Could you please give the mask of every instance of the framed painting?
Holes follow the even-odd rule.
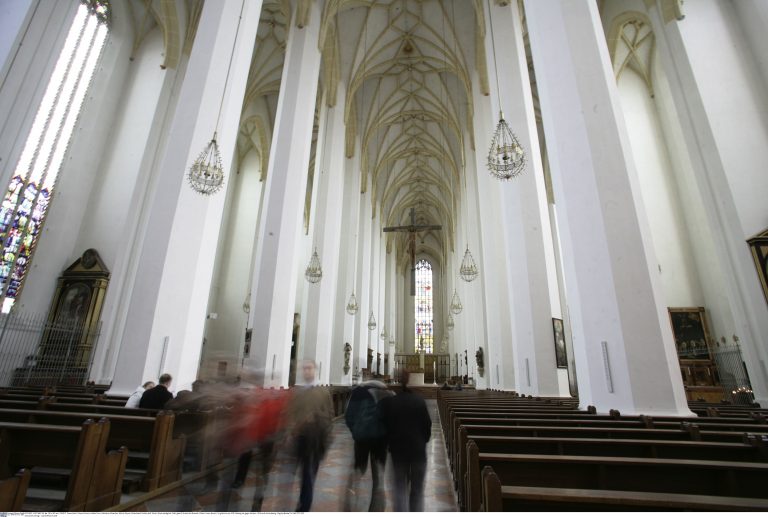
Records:
[[[554,341],[555,346],[556,364],[557,368],[567,368],[567,358],[565,342],[565,338],[563,324],[563,320],[558,318],[552,318]]]
[[[758,276],[766,302],[768,302],[768,228],[766,230],[748,240],[757,271]]]
[[[668,308],[671,326],[679,359],[700,360],[711,360],[709,346],[711,341],[707,324],[705,309],[701,306],[691,308]]]

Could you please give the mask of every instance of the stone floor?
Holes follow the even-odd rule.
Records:
[[[312,511],[331,512],[341,511],[352,462],[353,440],[342,419],[334,422],[332,444],[320,467],[315,487]],[[440,425],[435,400],[427,400],[433,423],[432,438],[427,447],[428,465],[425,491],[424,510],[430,512],[458,512],[455,493],[447,461],[444,439]],[[192,512],[197,511],[214,512],[224,510],[217,504],[221,494],[220,488],[226,486],[234,475],[234,467],[220,471],[220,480],[198,480],[131,509],[135,512]],[[300,485],[298,471],[294,472],[293,462],[287,454],[280,450],[270,476],[262,508],[264,512],[293,511],[297,504]],[[227,511],[235,512],[249,512],[256,488],[255,475],[252,471],[242,488],[232,491]],[[369,469],[357,485],[352,507],[352,511],[367,511],[371,496],[371,475]],[[386,511],[392,510],[390,483],[391,464],[387,461],[385,477]]]

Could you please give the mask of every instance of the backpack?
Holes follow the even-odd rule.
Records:
[[[354,441],[360,441],[374,440],[382,437],[387,433],[381,421],[378,407],[376,399],[369,388],[367,395],[359,401],[354,420],[351,427],[351,431]]]

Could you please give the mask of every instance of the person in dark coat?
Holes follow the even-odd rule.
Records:
[[[160,376],[157,386],[145,391],[139,403],[139,408],[148,409],[164,409],[166,403],[173,399],[173,395],[169,390],[172,380],[172,375],[165,373]]]
[[[431,437],[432,422],[424,399],[407,388],[408,372],[403,372],[401,376],[402,392],[392,397],[384,399],[380,402],[380,413],[387,432],[387,442],[392,461],[393,511],[423,512],[423,500],[427,461],[426,446]]]
[[[368,508],[368,512],[385,511],[385,499],[383,491],[383,485],[380,481],[380,476],[385,467],[387,450],[386,437],[386,430],[382,422],[378,404],[385,398],[395,395],[383,382],[376,380],[370,380],[365,382],[353,389],[345,413],[345,422],[351,433],[354,441],[354,464],[348,480],[347,488],[344,498],[344,511],[352,511],[356,492],[355,488],[356,481],[365,474],[370,456],[372,482],[371,500]]]

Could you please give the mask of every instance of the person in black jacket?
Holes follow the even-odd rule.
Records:
[[[165,373],[160,376],[157,386],[145,391],[139,403],[139,408],[152,409],[163,409],[166,403],[174,398],[168,388],[170,387],[172,380],[172,375]]]
[[[357,479],[361,478],[367,469],[368,461],[370,456],[372,482],[371,499],[368,509],[369,512],[385,511],[385,499],[383,491],[383,485],[380,481],[380,474],[384,471],[387,450],[386,437],[386,431],[382,423],[378,405],[383,399],[394,395],[383,382],[376,380],[371,380],[365,382],[353,389],[345,413],[345,422],[351,433],[354,441],[354,465],[349,477],[346,492],[344,498],[344,511],[352,511],[356,492],[354,488]]]
[[[379,403],[381,416],[386,428],[387,442],[393,465],[392,473],[393,511],[423,512],[423,500],[427,458],[426,453],[426,445],[431,437],[432,422],[424,400],[407,387],[408,372],[403,372],[401,376],[402,392],[393,397],[385,398]]]

